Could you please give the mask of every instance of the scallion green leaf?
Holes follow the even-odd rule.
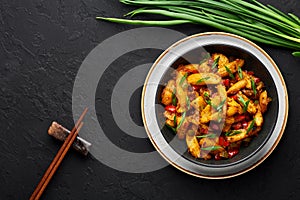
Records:
[[[133,16],[141,14],[163,15],[171,18],[171,20],[139,20],[97,17],[95,19],[110,21],[110,22],[130,24],[135,25],[158,26],[169,26],[186,23],[206,25],[228,32],[234,33],[255,41],[271,45],[290,48],[296,51],[300,51],[300,22],[299,17],[291,13],[286,14],[271,5],[265,5],[255,0],[250,1],[240,0],[222,0],[218,1],[212,0],[198,0],[194,1],[174,0],[120,0],[121,3],[141,7],[130,12],[126,16]],[[300,55],[296,52],[294,55]]]
[[[239,65],[238,70],[238,74],[240,79],[243,79],[243,75],[241,67]]]
[[[242,96],[238,95],[237,94],[239,102],[242,104],[243,108],[243,112],[245,113],[247,111],[249,103],[250,103],[250,100],[245,101]]]
[[[188,75],[188,73],[185,73],[182,77],[179,83],[179,85],[181,85],[182,87],[182,85],[186,79]]]
[[[222,148],[221,146],[211,146],[209,147],[205,147],[201,148],[201,150],[208,151],[214,151],[218,150]]]
[[[300,52],[299,51],[297,52],[293,52],[292,55],[296,57],[300,57]]]
[[[248,134],[253,128],[255,123],[256,119],[254,118],[248,128],[246,133]]]
[[[209,77],[205,77],[200,79],[195,83],[198,84],[199,84],[211,78]]]
[[[186,96],[187,109],[189,110],[190,108],[190,100],[188,96]]]
[[[210,98],[209,94],[207,93],[209,92],[204,92],[204,97],[209,98]]]
[[[230,78],[232,79],[236,79],[235,78],[231,70],[225,65],[225,68],[227,72],[228,73]]]
[[[226,131],[225,136],[231,136],[242,133],[242,131],[236,130],[232,130],[232,131],[227,132]]]
[[[256,86],[255,82],[251,76],[251,85],[253,92],[253,93],[255,97],[257,93]]]
[[[173,121],[175,128],[177,124],[177,118],[176,113],[175,113]]]
[[[218,61],[219,63],[220,56],[218,56],[214,61],[212,65],[212,69],[216,68],[218,65]]]
[[[210,55],[211,54],[207,53],[204,55],[204,59],[203,57],[199,63],[199,65],[203,64],[204,62],[208,61],[209,57],[210,59]]]
[[[212,107],[218,112],[220,112],[221,111],[223,107],[225,102],[226,102],[226,98],[222,100],[218,106],[211,104]]]
[[[175,133],[177,132],[176,128],[173,127],[167,124],[164,124]]]
[[[245,113],[247,111],[249,103],[250,103],[250,100],[247,100],[245,103],[244,107],[243,108],[243,112]]]
[[[176,88],[174,88],[172,94],[172,105],[176,106],[177,104],[176,92]]]
[[[211,100],[209,94],[206,92],[204,92],[204,96],[205,98],[204,99],[207,104],[211,105]]]
[[[195,136],[198,138],[216,138],[217,137],[216,134],[212,134],[214,133],[210,134],[206,134],[199,136]]]
[[[217,122],[220,123],[222,122],[223,118],[222,114],[220,112],[218,115]]]
[[[186,116],[186,112],[183,112],[181,118],[181,119],[177,127],[176,126],[176,131],[180,128],[184,121]]]
[[[211,105],[211,101],[209,96],[205,91],[204,95],[205,99],[204,97],[205,102],[209,105]]]

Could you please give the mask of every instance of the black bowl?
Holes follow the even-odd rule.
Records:
[[[207,33],[190,36],[176,43],[166,50],[157,60],[153,65],[146,80],[142,97],[142,111],[145,128],[151,141],[160,154],[169,162],[174,166],[185,172],[199,177],[210,178],[225,178],[235,176],[245,172],[253,168],[262,162],[273,150],[279,141],[283,133],[286,123],[288,111],[288,99],[286,87],[283,79],[276,65],[270,57],[260,48],[251,42],[238,36],[226,33]],[[218,52],[226,55],[244,59],[245,61],[244,69],[254,72],[256,76],[262,79],[272,100],[268,107],[268,111],[264,115],[264,125],[258,136],[251,141],[250,145],[244,148],[242,147],[238,155],[231,159],[223,160],[210,160],[196,159],[189,154],[184,140],[180,140],[175,136],[174,132],[164,125],[165,119],[163,116],[163,107],[160,102],[161,93],[166,83],[171,77],[172,71],[177,68],[179,64],[199,63],[201,54],[208,53],[213,53]]]

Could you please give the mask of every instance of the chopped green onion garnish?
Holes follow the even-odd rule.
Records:
[[[220,104],[218,106],[212,105],[214,109],[218,111],[218,112],[222,110],[223,107],[225,102],[226,102],[226,97],[223,101],[222,99],[222,103],[221,101]]]
[[[243,108],[243,112],[245,113],[247,111],[249,103],[250,103],[250,100],[247,100],[245,103],[244,107]]]
[[[212,69],[216,68],[218,64],[220,57],[219,55],[214,61],[212,65]]]
[[[251,86],[254,94],[256,97],[257,92],[255,82],[251,76]]]
[[[182,86],[183,89],[187,88],[188,86],[187,82],[186,84],[185,82]]]
[[[235,79],[235,78],[231,70],[226,66],[225,67],[226,71],[228,72],[229,76],[231,79]]]
[[[205,100],[207,104],[211,105],[211,100],[209,99],[207,100]]]
[[[173,121],[175,127],[177,125],[177,121],[175,120],[177,120],[176,116],[177,118],[176,114],[177,113],[175,113]]]
[[[204,92],[204,96],[208,98],[209,98],[209,94],[206,92]]]
[[[172,105],[176,106],[177,104],[176,92],[176,88],[174,88],[172,94]]]
[[[245,113],[247,111],[249,103],[250,103],[250,100],[245,101],[242,96],[238,95],[238,99],[239,101],[243,106],[243,112]]]
[[[231,136],[242,133],[242,131],[236,130],[232,130],[232,131],[227,132],[226,131],[225,136]]]
[[[170,128],[175,134],[177,132],[176,128],[169,126],[171,125],[165,124],[168,128]]]
[[[208,151],[214,151],[219,149],[223,147],[219,146],[209,146],[211,147],[207,147],[201,148],[201,150]]]
[[[208,61],[209,57],[210,59],[210,54],[208,53],[206,53],[204,57],[200,62],[199,65],[203,64],[204,62]]]
[[[177,127],[176,128],[177,131],[181,126],[182,125],[184,120],[185,120],[186,112],[183,112],[181,119]]]
[[[186,72],[183,77],[181,79],[179,83],[179,85],[182,85],[183,83],[186,79],[188,75]]]
[[[190,100],[188,96],[186,96],[187,109],[189,110],[190,108]]]
[[[256,119],[254,118],[251,123],[247,130],[246,134],[247,132],[247,134],[253,129]]]
[[[206,135],[196,136],[198,138],[215,138],[216,136],[216,134],[204,134]]]
[[[238,67],[238,74],[240,79],[243,79],[243,75],[241,67]]]
[[[206,80],[210,79],[210,77],[206,77],[199,79],[196,83],[196,84],[200,84],[200,83],[205,81]]]
[[[207,104],[211,105],[211,101],[208,93],[206,92],[204,92],[204,97],[207,97],[204,99]]]
[[[205,99],[205,102],[210,105],[211,105],[211,100],[209,99]]]
[[[219,112],[217,121],[218,123],[222,122],[223,118],[222,114],[220,113]]]

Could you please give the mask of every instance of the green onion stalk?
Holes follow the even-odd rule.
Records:
[[[257,42],[280,47],[288,48],[294,50],[292,55],[300,57],[300,19],[295,15],[291,13],[285,14],[285,13],[270,5],[265,5],[256,0],[196,0],[192,1],[186,0],[120,0],[121,3],[129,5],[137,6],[138,8],[124,15],[124,17],[130,16],[131,17],[142,14],[162,15],[171,18],[167,20],[140,20],[119,18],[97,17],[95,19],[118,23],[135,25],[154,26],[168,26],[184,24],[188,23],[206,25],[228,32],[236,34]]]

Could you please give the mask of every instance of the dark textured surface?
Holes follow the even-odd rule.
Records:
[[[118,1],[90,0],[75,0],[71,1],[57,0],[52,1],[36,0],[25,1],[17,0],[1,0],[0,7],[0,128],[0,199],[28,199],[59,147],[59,142],[53,140],[45,133],[52,120],[63,122],[65,126],[72,127],[72,90],[74,79],[82,61],[95,46],[110,36],[135,27],[131,26],[99,22],[94,19],[95,15],[118,16],[129,11],[128,7],[121,5]],[[300,59],[292,57],[291,51],[260,45],[268,52],[278,65],[282,72],[287,84],[290,100],[290,107],[289,118],[286,130],[282,139],[278,146],[268,159],[255,169],[239,177],[223,180],[207,180],[195,178],[181,172],[170,166],[155,172],[142,174],[130,174],[116,171],[102,164],[90,156],[85,158],[73,152],[68,154],[43,195],[43,199],[189,199],[193,198],[210,199],[290,199],[296,200],[300,198],[300,152],[298,148],[300,141],[299,133],[300,127],[300,116],[298,112],[300,99],[299,81],[300,71]],[[296,0],[283,0],[277,1],[261,0],[261,2],[273,4],[286,12],[292,12],[300,16],[300,2]],[[133,141],[124,137],[118,141],[112,138],[117,145],[132,151],[143,152],[153,150],[149,140],[139,141],[139,148],[132,148]],[[117,73],[117,77],[137,64],[149,62],[149,56],[137,51],[130,59],[132,65],[127,64]],[[214,30],[207,27],[198,27],[190,25],[171,27],[188,35],[201,32]],[[150,60],[154,59],[158,52],[152,52]],[[138,117],[134,116],[136,122],[140,123]],[[132,99],[131,103],[140,103]]]

